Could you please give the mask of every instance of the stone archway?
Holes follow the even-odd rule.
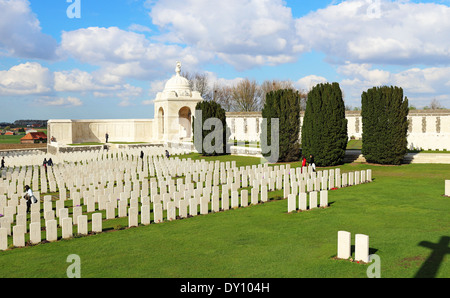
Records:
[[[164,110],[161,106],[158,111],[158,135],[159,139],[162,139],[164,136],[165,130]]]
[[[179,110],[178,115],[178,122],[180,126],[180,139],[190,139],[192,135],[192,124],[191,126],[192,121],[192,117],[191,110],[189,107],[185,106]]]

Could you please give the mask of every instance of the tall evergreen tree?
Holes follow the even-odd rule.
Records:
[[[196,104],[194,119],[192,124],[193,128],[194,141],[194,145],[197,151],[203,155],[211,155],[213,156],[226,154],[227,138],[226,111],[217,102],[211,101],[202,101]],[[196,130],[202,130],[200,132]]]
[[[278,136],[279,140],[278,155],[278,161],[286,162],[299,160],[300,156],[299,134],[300,130],[300,95],[298,92],[291,89],[279,89],[281,90],[271,91],[266,94],[266,98],[264,106],[262,110],[262,118],[267,120],[267,126],[262,124],[261,143],[260,141],[262,147],[266,144],[271,148],[272,128],[272,119],[279,118],[279,129]],[[270,155],[269,153],[265,154],[266,150],[262,148],[264,156],[266,157]]]
[[[348,139],[347,130],[347,120],[345,117],[345,105],[343,100],[342,93],[338,83],[323,83],[317,85],[309,92],[306,107],[302,128],[302,153],[309,161],[309,156],[313,155],[316,166],[331,166],[342,163],[344,157]]]
[[[408,99],[403,97],[403,92],[402,88],[394,86],[384,86],[382,87],[374,87],[362,93],[361,99],[362,111],[361,113],[363,130],[362,137],[362,153],[368,162],[397,165],[401,164],[407,149],[407,130],[408,126],[407,117],[409,111],[408,106]]]

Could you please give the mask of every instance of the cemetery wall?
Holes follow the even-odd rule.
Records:
[[[48,136],[56,138],[55,146],[74,143],[97,142],[105,143],[105,134],[109,133],[109,142],[151,142],[157,139],[155,132],[156,125],[152,119],[126,119],[124,120],[49,120],[48,125]],[[411,110],[408,116],[409,125],[408,130],[408,148],[412,149],[437,150],[450,150],[450,110]],[[227,124],[230,129],[230,140],[257,142],[260,140],[262,117],[260,112],[228,112],[227,117]],[[362,139],[362,118],[359,111],[346,111],[346,117],[348,124],[348,138]],[[303,122],[303,112],[300,118],[300,126]],[[178,119],[173,120],[178,124]]]
[[[150,142],[153,135],[153,119],[116,119],[112,120],[48,120],[48,130],[49,142],[53,136],[56,141],[53,142],[55,146],[77,143],[96,142],[104,143],[106,134],[107,132],[109,136],[109,142]]]
[[[409,125],[408,130],[408,148],[412,149],[437,150],[450,150],[450,110],[411,110],[408,116]],[[260,137],[260,125],[262,117],[261,113],[255,112],[249,113],[231,112],[227,114],[227,123],[231,132],[230,139],[234,139],[240,141],[259,141]],[[348,121],[348,138],[362,139],[362,118],[359,111],[346,111],[346,118]],[[302,111],[300,119],[300,123],[302,126],[304,113]]]

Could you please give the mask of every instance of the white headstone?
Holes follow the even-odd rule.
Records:
[[[55,219],[51,219],[46,221],[46,240],[51,242],[52,241],[56,241],[57,239],[57,222]]]
[[[323,190],[321,191],[320,192],[320,207],[328,207],[328,190]]]
[[[346,259],[350,258],[351,254],[351,233],[346,231],[338,231],[338,241],[337,258],[342,259]]]
[[[296,211],[296,196],[293,194],[289,194],[288,197],[288,213]]]
[[[355,237],[355,260],[357,261],[361,261],[367,263],[369,262],[369,236],[362,234],[356,234]]]
[[[138,208],[136,207],[130,207],[128,211],[128,226],[130,227],[134,227],[138,226]]]
[[[32,244],[36,244],[41,242],[41,227],[40,222],[31,222],[29,228],[30,226],[30,241]]]
[[[87,235],[88,233],[88,216],[86,215],[79,215],[77,218],[77,233],[80,235]]]
[[[21,225],[17,225],[13,226],[13,245],[16,247],[24,247],[25,245],[25,226]]]
[[[317,207],[317,196],[318,192],[314,191],[309,193],[309,209],[312,209]]]
[[[246,189],[242,189],[240,194],[241,202],[241,206],[243,207],[247,207],[248,205],[248,190]]]
[[[8,247],[8,230],[5,228],[0,228],[0,250],[6,250]]]
[[[444,191],[445,196],[450,196],[450,180],[445,180],[445,193]]]
[[[92,215],[92,232],[97,233],[101,233],[102,231],[102,213],[95,213],[93,214]]]
[[[62,237],[63,239],[67,239],[73,237],[73,231],[72,218],[70,217],[65,217],[67,218],[62,218]]]
[[[299,194],[299,210],[303,211],[306,210],[307,210],[307,194],[303,192]]]
[[[141,223],[144,225],[149,225],[150,223],[150,205],[141,205]]]
[[[154,217],[154,221],[155,223],[159,223],[163,222],[163,215],[162,204],[160,203],[155,203],[153,207]]]

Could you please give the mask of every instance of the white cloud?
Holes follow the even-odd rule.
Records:
[[[35,62],[28,62],[26,63],[17,65],[12,67],[8,70],[0,71],[0,95],[24,95],[50,93],[53,88],[53,75],[48,69]]]
[[[450,30],[450,7],[434,3],[414,3],[406,1],[392,1],[382,0],[378,2],[362,0],[350,0],[318,10],[296,20],[297,34],[308,49],[324,52],[330,60],[334,59],[339,63],[346,61],[357,63],[418,64],[450,63],[450,41],[447,37]],[[375,15],[371,12],[370,7],[379,2],[379,15]]]
[[[404,93],[411,101],[416,103],[421,106],[428,104],[434,98],[439,98],[443,106],[450,107],[450,99],[447,94],[450,94],[450,67],[431,67],[422,69],[416,68],[410,68],[396,72],[391,72],[374,68],[369,64],[361,64],[347,63],[346,65],[339,67],[337,71],[345,78],[340,81],[341,88],[345,90],[346,97],[355,105],[360,105],[360,100],[362,92],[372,87],[385,85],[402,87]]]
[[[158,39],[165,41],[180,43],[215,54],[226,62],[231,64],[238,69],[244,69],[259,65],[273,65],[295,61],[303,48],[296,43],[294,20],[290,8],[285,5],[284,1],[279,0],[267,1],[245,0],[213,1],[197,0],[163,0],[153,4],[150,15],[154,24],[168,31]]]
[[[30,10],[30,3],[26,0],[0,0],[0,48],[6,55],[23,58],[42,59],[51,60],[57,58],[56,52],[57,46],[56,40],[47,34],[42,33],[39,21],[34,13]]]
[[[71,107],[82,106],[83,102],[78,98],[74,97],[51,97],[49,96],[45,97],[41,97],[35,101],[40,105],[51,106],[58,106]]]
[[[159,43],[154,43],[147,39],[145,35],[138,33],[123,30],[116,27],[103,28],[99,27],[91,27],[62,33],[61,48],[62,52],[84,63],[87,63],[102,67],[98,72],[104,75],[103,79],[114,79],[118,81],[121,79],[132,78],[143,80],[150,80],[156,78],[160,78],[162,73],[171,71],[177,61],[181,61],[190,68],[198,65],[200,61],[210,60],[211,54],[201,52],[188,47]]]
[[[295,82],[295,85],[298,89],[307,91],[307,92],[313,88],[316,85],[320,83],[324,83],[327,82],[327,79],[323,77],[314,75],[310,75],[305,77],[304,77]]]

